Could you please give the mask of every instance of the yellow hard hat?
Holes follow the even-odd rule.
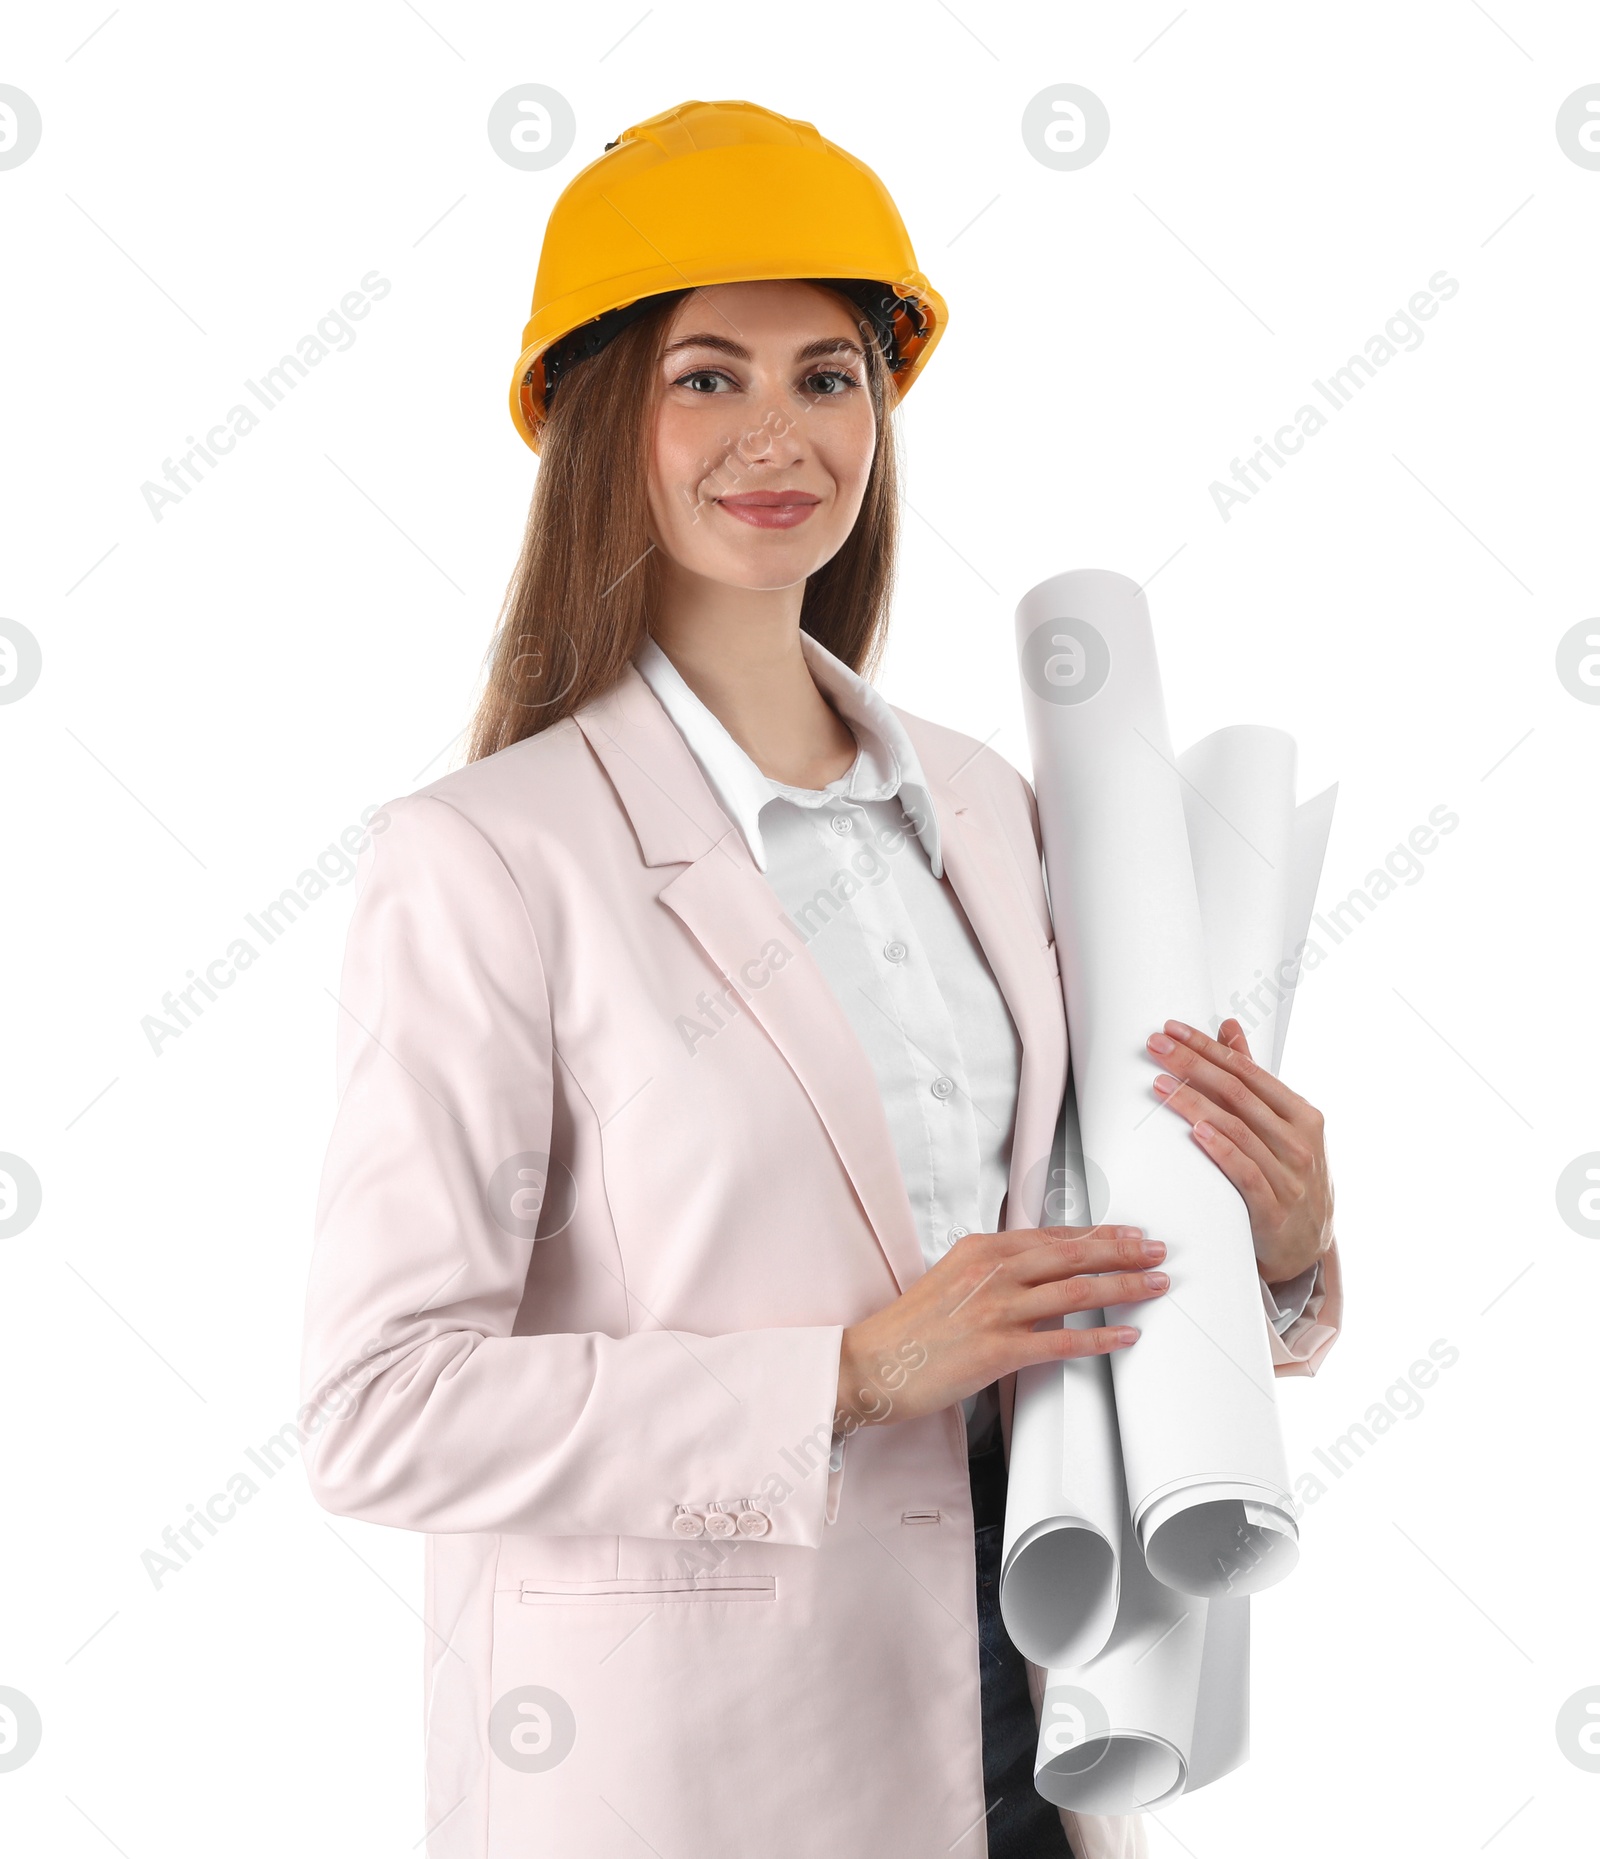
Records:
[[[537,453],[546,404],[546,355],[557,342],[584,328],[576,352],[592,352],[617,325],[613,313],[650,297],[715,284],[774,279],[823,278],[850,291],[878,327],[899,396],[904,395],[944,331],[947,306],[919,270],[906,229],[887,189],[866,165],[823,137],[813,126],[744,101],[687,102],[627,129],[565,187],[550,214],[510,397],[512,418],[525,442]]]

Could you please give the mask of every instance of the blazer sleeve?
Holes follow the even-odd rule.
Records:
[[[1263,1280],[1261,1285],[1275,1376],[1314,1375],[1339,1334],[1342,1322],[1342,1276],[1336,1238],[1318,1258],[1309,1294],[1301,1310],[1280,1333],[1273,1316],[1281,1314],[1271,1289]]]
[[[545,972],[522,896],[490,844],[448,801],[425,794],[390,803],[373,821],[373,838],[362,857],[339,994],[338,1107],[321,1177],[304,1321],[300,1424],[312,1493],[328,1511],[419,1531],[670,1537],[677,1506],[753,1498],[771,1517],[769,1541],[815,1547],[821,1541],[842,1326],[759,1330],[714,1336],[672,1332],[513,1334],[535,1242],[524,1219],[497,1219],[506,1163],[540,1169],[551,1144],[554,1054]],[[793,1470],[816,1453],[816,1476]]]

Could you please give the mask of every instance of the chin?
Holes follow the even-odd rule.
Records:
[[[799,585],[803,586],[808,577],[804,574],[784,575],[752,573],[748,575],[729,575],[712,577],[724,585],[755,593],[777,592]]]
[[[827,560],[828,556],[817,557],[814,550],[807,549],[804,554],[764,550],[748,554],[742,550],[733,558],[725,557],[696,567],[696,571],[708,579],[754,591],[775,591],[803,583]]]

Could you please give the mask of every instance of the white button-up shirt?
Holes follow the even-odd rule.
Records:
[[[1003,997],[942,865],[937,817],[916,752],[897,716],[874,688],[803,631],[800,642],[814,682],[857,739],[858,755],[846,773],[820,790],[791,787],[766,777],[650,638],[633,660],[675,725],[834,991],[875,1073],[925,1261],[930,1267],[965,1233],[996,1231],[1007,1188],[1021,1046]],[[994,1385],[963,1402],[970,1448],[991,1445],[998,1408]],[[1280,1295],[1275,1327],[1285,1329],[1310,1296],[1312,1272],[1290,1308]]]

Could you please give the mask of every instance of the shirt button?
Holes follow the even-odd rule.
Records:
[[[704,1520],[705,1534],[715,1537],[722,1538],[734,1535],[737,1529],[735,1518],[725,1511],[714,1509],[707,1513]]]
[[[954,1225],[949,1230],[949,1238],[952,1243],[968,1235],[970,1229],[960,1225]]]
[[[883,954],[886,959],[894,964],[905,960],[908,952],[906,945],[899,941],[891,941],[884,946]]]
[[[930,1089],[933,1095],[938,1099],[943,1100],[949,1097],[955,1089],[954,1081],[945,1075],[933,1079]]]
[[[680,1509],[673,1518],[671,1527],[674,1533],[681,1537],[698,1537],[704,1533],[704,1522],[701,1515],[692,1511]]]
[[[769,1533],[771,1526],[769,1518],[761,1511],[751,1508],[740,1512],[737,1519],[737,1527],[740,1534],[747,1537],[762,1537]]]
[[[830,822],[832,829],[837,833],[844,834],[854,830],[854,820],[850,815],[841,813],[832,815]]]

